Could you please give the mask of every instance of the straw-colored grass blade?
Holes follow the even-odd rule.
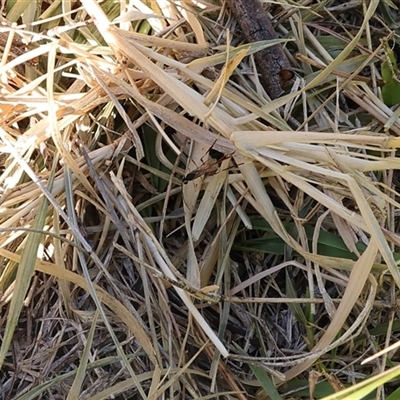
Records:
[[[338,333],[345,323],[348,316],[355,304],[367,281],[376,256],[378,251],[378,247],[374,240],[371,240],[366,250],[356,263],[354,265],[350,275],[346,290],[333,318],[324,334],[319,340],[316,346],[312,350],[316,355],[311,357],[307,360],[297,366],[294,367],[286,373],[286,380],[296,376],[309,367],[320,355],[319,351],[323,350],[326,347],[333,341]]]
[[[115,314],[128,328],[137,338],[150,358],[156,363],[154,356],[155,352],[146,332],[144,330],[133,314],[121,303],[99,286],[94,285],[96,291],[102,303],[112,310]],[[36,270],[55,277],[69,282],[87,290],[89,289],[88,284],[82,276],[67,270],[55,264],[38,260],[35,260],[34,268]],[[19,264],[21,260],[20,256],[0,248],[0,255]]]
[[[177,280],[175,275],[171,267],[172,264],[169,259],[140,215],[130,202],[126,190],[116,178],[112,176],[113,182],[123,197],[125,205],[131,214],[133,219],[132,223],[136,225],[137,229],[141,230],[144,240],[157,264],[165,276],[173,281]],[[224,357],[228,357],[228,352],[223,344],[210,327],[194,305],[188,294],[182,289],[178,287],[174,288],[194,318],[209,338]]]
[[[29,2],[25,2],[18,1],[14,2],[9,2],[11,3],[8,7],[8,8],[12,8],[8,10],[7,15],[7,20],[12,21],[17,21],[24,13],[28,8],[30,8],[31,3]]]
[[[39,246],[43,238],[43,234],[33,233],[29,233],[25,239],[25,244],[22,251],[21,257],[19,261],[15,282],[14,291],[10,306],[7,322],[0,350],[0,369],[2,365],[9,349],[20,314],[26,296],[28,291],[35,267],[36,259],[38,252]],[[48,208],[48,202],[46,198],[42,196],[39,209],[33,223],[33,228],[40,231],[44,229],[45,222]],[[51,188],[52,182],[48,182]]]
[[[92,321],[92,323],[87,339],[80,363],[75,378],[71,387],[68,394],[67,400],[73,400],[78,399],[82,389],[83,382],[85,378],[90,355],[91,351],[91,347],[93,342],[94,337],[97,323],[98,323],[99,312],[96,311]]]
[[[213,176],[208,184],[195,216],[192,229],[192,237],[195,242],[199,239],[210,216],[212,212],[215,207],[215,202],[221,190],[223,185],[226,178],[227,171],[226,170],[230,161],[231,160],[225,160],[221,165],[220,172]]]
[[[187,2],[182,2],[178,0],[177,2],[178,8],[182,14],[182,15],[188,22],[193,30],[197,43],[201,46],[208,47],[208,43],[205,39],[203,29],[194,11],[188,7]]]
[[[371,239],[376,243],[391,273],[391,275],[399,288],[400,288],[400,273],[396,262],[393,255],[393,252],[390,248],[384,236],[381,228],[356,181],[350,176],[348,180],[349,187],[353,194],[365,222],[371,235]]]
[[[186,68],[191,70],[195,72],[200,72],[206,68],[212,67],[230,60],[238,56],[238,54],[245,53],[246,55],[250,55],[269,47],[278,44],[282,44],[287,42],[290,40],[282,39],[271,39],[273,40],[255,42],[250,44],[245,44],[219,53],[211,56],[203,57],[199,59],[194,60],[187,64]]]

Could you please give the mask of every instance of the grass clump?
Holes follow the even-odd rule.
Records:
[[[49,397],[97,399],[104,398],[278,398],[396,398],[398,366],[393,344],[400,329],[396,301],[400,281],[397,228],[399,119],[398,109],[390,105],[380,89],[390,81],[396,88],[397,76],[392,64],[397,45],[395,10],[389,3],[326,2],[301,5],[281,1],[270,9],[281,39],[248,45],[227,8],[219,2],[136,2],[132,10],[119,2],[86,0],[79,2],[7,2],[0,29],[1,62],[0,125],[1,156],[0,263],[1,397],[20,399]],[[277,43],[283,44],[296,74],[283,96],[271,101],[260,83],[252,54]]]

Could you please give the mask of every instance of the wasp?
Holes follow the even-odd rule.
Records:
[[[206,176],[210,176],[214,175],[219,172],[219,169],[222,162],[232,157],[234,153],[228,153],[217,159],[212,158],[206,161],[201,165],[197,168],[185,175],[181,182],[186,185],[188,182],[196,179],[204,175]]]

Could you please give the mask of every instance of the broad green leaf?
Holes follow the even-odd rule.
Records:
[[[382,90],[382,97],[384,101],[384,102],[387,106],[391,107],[399,103],[400,103],[400,82],[396,80],[390,80],[383,85]]]
[[[399,72],[397,66],[397,61],[395,55],[393,51],[390,47],[386,38],[383,38],[382,42],[385,53],[386,59],[381,66],[381,72],[384,83],[382,90],[382,96],[384,103],[388,106],[393,106],[400,103],[400,87]]]

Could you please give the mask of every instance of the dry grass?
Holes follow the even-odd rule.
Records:
[[[390,35],[397,22],[387,4],[330,1],[324,3],[279,1],[271,11],[297,76],[283,97],[270,101],[260,84],[251,54],[272,43],[245,44],[234,20],[220,2],[133,2],[137,10],[126,12],[122,2],[85,0],[80,2],[7,2],[0,30],[0,46],[4,50],[0,65],[1,204],[0,209],[0,316],[1,348],[0,399],[194,398],[259,399],[265,398],[322,398],[397,365],[398,357],[393,349],[362,364],[365,359],[395,342],[400,330],[397,299],[400,286],[397,177],[400,124],[399,111],[388,108],[380,98],[380,64],[386,59],[379,39]],[[399,384],[382,382],[370,398],[386,398]],[[200,177],[182,184],[191,170]],[[352,398],[342,393],[331,398]]]

